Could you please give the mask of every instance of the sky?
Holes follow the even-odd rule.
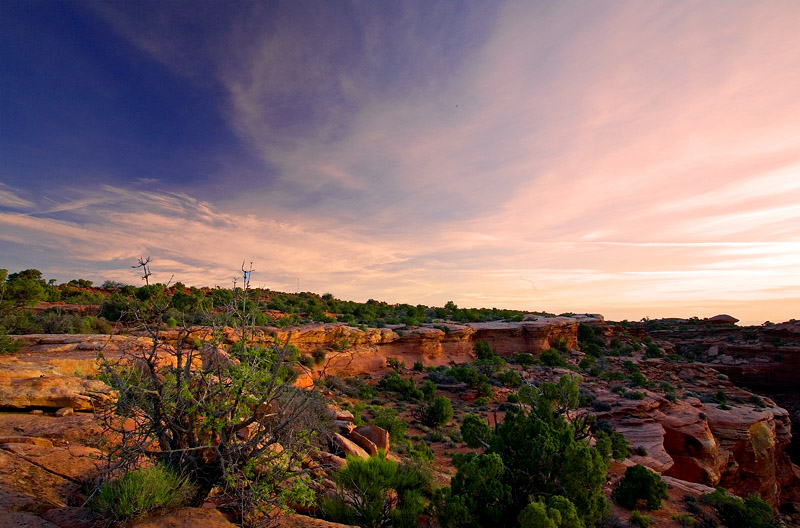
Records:
[[[800,2],[792,0],[421,1],[85,1],[1,0],[0,5],[0,267],[15,271],[34,267],[60,282],[76,278],[142,283],[134,264],[149,255],[155,281],[229,287],[244,262],[253,263],[252,284],[274,290],[328,293],[343,299],[504,308],[538,311],[600,313],[612,320],[730,314],[751,325],[800,317]]]

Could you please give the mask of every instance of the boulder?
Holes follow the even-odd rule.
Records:
[[[352,422],[354,418],[353,414],[349,411],[343,409],[333,404],[328,404],[328,413],[331,418],[335,421],[345,421]]]
[[[364,459],[369,458],[369,454],[362,448],[352,441],[335,432],[332,436],[332,442],[337,450],[341,451],[345,456],[350,455]]]
[[[368,453],[373,456],[378,454],[378,449],[372,441],[361,435],[357,431],[352,431],[347,438],[355,443],[362,448]]]
[[[382,428],[371,424],[370,424],[360,426],[355,429],[355,432],[372,442],[378,449],[388,452],[390,448],[390,437],[389,432]]]

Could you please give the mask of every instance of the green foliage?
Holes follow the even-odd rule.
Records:
[[[416,386],[414,380],[410,378],[405,378],[393,370],[392,372],[388,373],[379,381],[377,386],[380,390],[396,392],[411,400],[421,400],[424,396],[423,392]]]
[[[411,445],[408,451],[409,456],[415,460],[422,462],[432,462],[435,458],[433,450],[423,441],[419,442],[421,443]]]
[[[576,407],[579,399],[578,380],[564,376],[558,383],[543,383],[538,387],[524,386],[518,395],[523,406],[518,410],[508,410],[503,421],[493,433],[479,417],[465,417],[461,435],[471,445],[484,445],[485,453],[470,457],[453,459],[459,471],[451,481],[451,489],[442,492],[438,506],[439,519],[443,526],[519,526],[521,513],[533,502],[561,495],[572,506],[580,522],[592,526],[607,511],[602,488],[608,466],[603,454],[585,440],[585,427],[566,420],[567,411]],[[528,510],[531,515],[523,517],[528,522],[535,515]]]
[[[519,387],[522,383],[522,378],[520,374],[516,371],[512,369],[508,369],[500,373],[496,378],[507,387],[515,388]]]
[[[423,362],[420,360],[418,360],[414,362],[413,369],[415,372],[423,372],[424,368]]]
[[[630,523],[634,526],[641,528],[645,528],[649,527],[652,523],[652,519],[646,515],[641,513],[637,510],[634,510],[631,515],[630,519]]]
[[[520,513],[519,520],[521,528],[584,528],[584,524],[579,517],[574,505],[569,500],[559,495],[548,498],[546,503],[541,499],[531,503]]]
[[[454,461],[459,469],[452,479],[450,487],[441,490],[438,497],[439,523],[446,528],[452,527],[477,528],[495,526],[512,526],[504,522],[508,519],[507,505],[512,499],[511,489],[504,481],[504,461],[498,453],[483,454]]]
[[[453,412],[450,399],[444,396],[438,396],[429,403],[424,406],[422,413],[422,420],[424,424],[433,427],[440,427],[445,425],[453,418]]]
[[[520,365],[524,368],[528,368],[535,363],[536,359],[532,354],[528,353],[521,353],[514,357],[514,362]]]
[[[474,351],[478,360],[484,360],[482,361],[490,360],[498,356],[491,347],[488,342],[484,340],[479,340],[481,341],[477,341],[474,347]]]
[[[492,430],[486,421],[478,415],[469,413],[464,416],[460,430],[463,440],[469,447],[476,448],[487,446],[492,434]]]
[[[396,372],[398,372],[405,369],[405,362],[397,358],[387,358],[387,365]]]
[[[397,443],[404,440],[407,427],[406,421],[398,417],[398,412],[394,409],[390,407],[372,407],[374,417],[372,421],[373,424],[386,430],[390,433],[393,443]]]
[[[658,475],[639,463],[627,469],[625,474],[618,486],[612,493],[612,498],[621,505],[629,509],[634,509],[639,499],[645,500],[649,511],[659,510],[662,500],[667,498],[666,485]]]
[[[729,496],[724,488],[718,488],[712,493],[701,496],[701,501],[711,506],[715,511],[720,522],[728,528],[774,528],[778,526],[774,519],[774,513],[771,507],[757,495],[752,495],[743,500],[733,496]]]
[[[432,400],[434,396],[437,389],[436,384],[430,380],[426,378],[423,382],[420,388],[423,394],[424,400]]]
[[[317,348],[312,351],[312,358],[315,364],[320,365],[325,361],[326,355],[326,351],[322,348]]]
[[[558,350],[554,349],[549,349],[544,351],[540,354],[539,359],[544,365],[551,367],[566,367],[567,365],[566,361]]]
[[[611,442],[612,456],[615,460],[620,461],[624,460],[630,456],[631,452],[629,445],[625,437],[620,433],[615,431],[610,435]]]
[[[430,486],[429,477],[422,472],[419,467],[407,465],[401,466],[385,457],[382,451],[377,455],[364,460],[348,456],[346,467],[332,475],[338,487],[336,495],[322,500],[321,507],[326,516],[337,522],[371,528],[413,528],[426,505],[422,495]]]
[[[174,508],[187,504],[195,493],[195,489],[189,481],[174,471],[162,465],[157,465],[128,472],[119,479],[106,482],[102,484],[90,503],[91,508],[102,513],[107,516],[118,519],[125,519],[142,515],[161,508]]]
[[[216,357],[202,357],[188,328],[178,328],[173,345],[164,346],[159,333],[164,316],[172,307],[165,297],[151,296],[144,300],[132,301],[133,316],[144,323],[139,327],[151,337],[151,348],[136,347],[124,351],[121,360],[103,361],[103,379],[119,394],[115,406],[106,418],[111,428],[121,415],[134,421],[134,432],[111,453],[119,463],[132,467],[139,465],[143,452],[150,452],[153,460],[175,470],[188,479],[195,489],[191,504],[201,504],[213,488],[220,486],[237,495],[237,504],[266,509],[284,506],[286,500],[309,500],[309,491],[303,479],[295,478],[301,471],[299,462],[313,437],[313,431],[332,427],[319,393],[294,387],[295,367],[299,355],[294,347],[275,344],[268,346],[250,346],[249,323],[254,312],[237,312],[239,339],[227,352]],[[280,442],[283,452],[272,448]],[[211,338],[210,345],[222,346]]]

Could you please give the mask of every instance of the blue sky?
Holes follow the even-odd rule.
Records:
[[[800,75],[800,4],[794,1],[404,2],[4,2],[0,9],[0,268],[36,267],[61,281],[76,277],[138,282],[131,266],[139,256],[151,255],[157,280],[227,286],[243,260],[254,261],[253,283],[280,290],[309,290],[350,299],[502,307],[537,310],[601,312],[612,318],[711,315],[725,311],[752,323],[797,317],[800,304]]]

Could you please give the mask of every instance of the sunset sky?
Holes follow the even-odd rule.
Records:
[[[800,318],[800,2],[796,1],[356,1],[75,2],[4,0],[0,1],[0,267],[13,271],[34,267],[60,282],[75,278],[142,283],[132,266],[140,256],[151,256],[155,280],[228,287],[244,260],[254,262],[253,285],[284,291],[329,292],[342,299],[486,307],[601,313],[610,319],[733,315],[751,324]]]

